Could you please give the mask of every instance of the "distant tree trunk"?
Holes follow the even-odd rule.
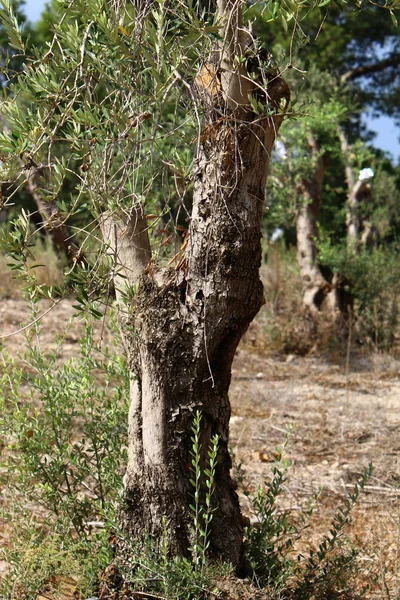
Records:
[[[361,232],[360,241],[361,246],[367,250],[371,250],[378,247],[380,240],[380,235],[378,230],[371,222],[367,221],[363,221],[363,228]]]
[[[297,210],[296,219],[297,249],[297,256],[303,283],[303,303],[306,311],[314,318],[323,310],[333,319],[337,316],[340,306],[337,291],[337,278],[333,276],[330,281],[324,276],[318,263],[317,253],[318,227],[318,220],[325,166],[316,138],[309,136],[308,144],[314,163],[314,171],[309,179],[301,181],[296,188],[300,199],[300,205]]]
[[[83,260],[83,255],[80,254],[79,249],[71,239],[71,236],[66,225],[59,216],[58,209],[53,203],[44,201],[40,193],[38,185],[34,174],[27,172],[26,184],[26,188],[34,201],[43,223],[44,232],[48,235],[55,253],[58,255],[66,256],[70,261],[77,260]]]
[[[347,246],[351,251],[356,252],[359,246],[360,239],[359,238],[360,235],[361,221],[359,214],[359,195],[363,186],[362,182],[358,181],[352,185],[348,183],[348,194],[346,210],[347,241]],[[349,178],[347,178],[348,182]]]
[[[372,234],[371,227],[364,223],[361,216],[361,209],[370,199],[371,188],[369,182],[356,178],[350,159],[351,149],[345,134],[341,128],[338,128],[338,135],[341,146],[342,153],[345,160],[345,169],[347,188],[346,219],[347,233],[347,248],[355,254],[362,245],[366,245]]]
[[[72,261],[83,260],[83,256],[76,245],[71,240],[71,236],[66,225],[58,216],[58,211],[56,206],[52,203],[44,200],[39,190],[37,169],[30,169],[26,167],[22,158],[20,156],[19,161],[26,178],[25,186],[27,191],[31,196],[36,206],[43,223],[44,231],[49,237],[56,254],[65,256]],[[9,132],[9,127],[4,117],[0,115],[0,121],[3,131]]]
[[[283,117],[279,113],[282,98],[287,104],[289,93],[287,86],[275,72],[263,101],[278,114],[262,118],[251,113],[248,107],[249,79],[241,61],[233,60],[245,52],[244,41],[248,35],[242,27],[240,2],[226,0],[218,3],[222,40],[218,61],[207,67],[209,78],[201,73],[197,80],[199,96],[207,113],[203,130],[199,136],[194,171],[193,207],[186,249],[175,268],[159,268],[151,263],[143,216],[139,206],[133,211],[125,225],[121,226],[121,216],[108,215],[102,225],[103,237],[122,265],[131,264],[131,269],[125,270],[126,310],[120,297],[120,320],[132,376],[129,421],[129,455],[125,483],[125,502],[121,520],[136,539],[146,531],[154,536],[165,535],[170,551],[175,554],[187,554],[191,543],[192,527],[189,505],[194,502],[191,483],[191,429],[195,412],[199,409],[203,415],[202,432],[203,469],[210,439],[215,434],[219,435],[219,443],[213,518],[210,535],[210,552],[237,566],[242,558],[242,527],[238,499],[230,476],[231,460],[228,447],[230,408],[228,393],[231,377],[231,365],[239,341],[263,303],[263,290],[259,275],[261,259],[261,221],[267,170],[276,133]],[[139,281],[138,290],[131,285]]]

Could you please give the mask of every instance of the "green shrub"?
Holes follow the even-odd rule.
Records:
[[[213,515],[214,510],[212,506],[212,500],[215,489],[215,473],[217,458],[219,439],[218,434],[212,437],[207,453],[208,464],[202,470],[201,461],[201,414],[198,410],[194,417],[191,440],[192,444],[191,457],[192,455],[191,465],[193,478],[190,480],[193,488],[193,502],[190,506],[193,518],[193,538],[192,553],[194,565],[196,570],[204,568],[207,561],[207,550],[209,546],[209,530]]]
[[[204,452],[201,445],[202,416],[200,411],[196,411],[193,421],[191,441],[192,501],[190,505],[192,516],[193,543],[189,549],[192,558],[169,556],[166,532],[159,541],[150,536],[144,536],[142,544],[132,545],[124,531],[119,531],[119,546],[124,549],[116,564],[124,580],[129,583],[130,588],[157,597],[173,600],[203,600],[218,593],[218,588],[214,582],[219,580],[233,570],[229,564],[212,563],[208,560],[209,530],[213,515],[213,498],[215,487],[215,472],[217,461],[219,439],[218,435],[213,436],[206,451],[206,465],[202,463]]]
[[[6,446],[2,461],[3,472],[1,484],[8,489],[9,502],[18,508],[18,515],[5,515],[15,528],[15,542],[25,538],[24,544],[16,543],[6,557],[13,569],[3,585],[6,590],[15,589],[16,584],[31,589],[33,584],[25,574],[36,561],[47,563],[42,555],[51,555],[50,549],[60,544],[59,554],[94,563],[96,555],[101,566],[110,550],[106,544],[101,551],[101,542],[105,536],[92,526],[100,524],[102,532],[111,527],[122,484],[123,468],[126,464],[126,428],[129,379],[125,361],[120,358],[120,348],[103,349],[96,342],[91,316],[84,316],[84,332],[80,340],[76,357],[66,362],[59,361],[64,339],[60,337],[51,352],[44,352],[40,345],[40,326],[37,321],[26,335],[26,348],[17,361],[2,354],[3,366],[0,379],[0,433]],[[29,508],[39,515],[32,531],[30,514]],[[116,326],[107,318],[106,327],[112,327],[114,339],[117,339]],[[37,305],[33,302],[33,321],[37,312]]]
[[[218,582],[232,571],[231,565],[206,561],[198,569],[193,560],[185,557],[170,557],[167,551],[163,539],[157,541],[148,535],[141,545],[130,546],[129,540],[125,540],[126,555],[130,559],[115,563],[129,589],[147,594],[151,597],[162,598],[170,600],[203,600],[218,597]]]
[[[71,535],[70,524],[67,518],[64,523],[59,516],[56,522],[45,524],[42,520],[19,510],[12,513],[12,525],[13,529],[9,547],[4,553],[10,569],[0,583],[0,595],[1,599],[20,600],[36,600],[38,593],[43,592],[58,577],[65,581],[70,579],[78,594],[83,598],[91,596],[97,587],[99,574],[109,563],[111,559],[110,547],[107,542],[108,530],[95,530],[87,540],[75,539]]]
[[[297,533],[296,527],[289,522],[286,514],[278,509],[277,502],[283,490],[283,486],[287,478],[289,463],[284,457],[284,450],[288,440],[287,436],[283,449],[277,449],[276,459],[271,469],[271,479],[263,486],[258,486],[254,497],[250,497],[249,491],[245,491],[245,495],[249,498],[253,515],[253,524],[245,529],[247,552],[247,558],[251,566],[253,578],[258,587],[272,587],[276,589],[283,588],[291,571],[291,561],[286,557],[287,552],[292,546]]]
[[[347,288],[354,300],[354,313],[359,341],[370,341],[374,347],[380,350],[390,350],[394,346],[396,335],[396,329],[399,323],[399,306],[398,299],[400,291],[400,252],[396,245],[389,248],[361,249],[356,253],[351,252],[344,246],[333,246],[326,238],[319,244],[319,260],[321,264],[330,268],[334,272],[339,273],[344,280]]]
[[[356,586],[360,573],[357,550],[352,547],[345,535],[346,526],[351,522],[351,513],[362,490],[372,474],[372,465],[363,471],[358,482],[339,506],[331,522],[328,533],[324,535],[316,550],[312,549],[305,555],[296,551],[296,544],[301,540],[318,500],[318,494],[306,510],[302,511],[296,520],[291,519],[289,513],[279,508],[279,504],[290,465],[285,456],[285,449],[288,442],[288,433],[283,448],[276,449],[276,456],[272,466],[270,479],[258,488],[253,498],[244,486],[243,491],[250,501],[251,511],[251,524],[245,530],[246,557],[251,570],[253,582],[258,587],[266,588],[278,597],[290,598],[294,600],[324,600],[328,598],[363,598],[368,588],[366,585],[356,592]],[[244,474],[239,464],[236,473],[243,487]]]
[[[0,432],[5,445],[1,483],[7,485],[9,507],[4,514],[13,529],[10,547],[4,555],[11,568],[1,584],[1,597],[10,600],[32,600],[57,576],[73,578],[80,594],[88,596],[99,587],[99,572],[112,562],[128,588],[173,600],[203,600],[216,594],[221,581],[232,572],[231,565],[215,564],[208,559],[208,533],[213,514],[214,483],[219,441],[217,437],[212,438],[209,448],[201,449],[201,413],[195,414],[192,432],[192,488],[193,542],[187,557],[171,558],[164,541],[144,536],[143,544],[132,547],[126,532],[119,530],[115,513],[120,497],[123,469],[126,463],[126,428],[129,379],[127,365],[120,355],[116,325],[109,316],[105,326],[111,328],[116,347],[107,350],[97,345],[92,312],[82,310],[83,332],[75,358],[64,362],[59,358],[64,344],[61,336],[52,350],[44,352],[40,345],[41,335],[40,322],[36,321],[26,334],[25,349],[18,359],[11,359],[3,352],[0,376]],[[295,523],[279,506],[290,464],[285,458],[286,439],[283,448],[278,450],[269,481],[259,487],[251,500],[253,524],[245,529],[245,546],[254,586],[266,588],[268,594],[299,599],[335,597],[336,590],[348,589],[357,568],[357,553],[347,544],[343,532],[359,494],[370,474],[368,469],[335,515],[329,531],[316,550],[311,550],[307,556],[296,555],[296,545],[308,523],[313,505]],[[125,550],[115,560],[109,534]],[[32,322],[39,310],[32,290]]]

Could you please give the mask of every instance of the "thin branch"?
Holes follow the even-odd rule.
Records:
[[[58,305],[62,298],[59,298],[58,300],[53,303],[50,307],[35,319],[23,327],[11,333],[0,336],[0,340],[8,338],[18,334],[28,329],[38,322],[54,308]]]
[[[371,485],[366,485],[362,488],[367,492],[371,492],[371,493],[375,492],[385,494],[385,495],[396,496],[400,495],[400,490],[393,488]],[[354,488],[354,484],[347,484],[347,483],[343,485],[346,488]]]
[[[156,595],[155,595],[151,593],[138,591],[132,591],[133,596],[137,598],[150,599],[162,600],[166,600],[168,599],[162,596]]]

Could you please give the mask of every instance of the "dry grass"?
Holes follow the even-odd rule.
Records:
[[[35,245],[31,250],[35,258],[29,261],[29,265],[36,278],[39,285],[43,284],[47,286],[62,285],[64,278],[63,271],[64,265],[62,260],[57,256],[49,243],[45,241],[38,240]],[[13,261],[4,255],[0,255],[0,298],[17,298],[21,296],[21,291],[25,284],[16,277],[16,272],[10,269],[9,265]]]
[[[352,358],[348,374],[344,365],[333,364],[320,357],[291,357],[287,360],[252,351],[242,345],[235,360],[231,395],[233,414],[231,426],[231,441],[235,449],[236,460],[243,464],[247,472],[247,481],[251,490],[268,477],[275,447],[282,443],[287,425],[294,425],[287,453],[293,467],[281,505],[295,517],[321,486],[324,490],[319,505],[300,549],[303,553],[310,544],[315,547],[327,531],[341,498],[351,489],[363,467],[372,462],[375,468],[372,478],[358,503],[349,535],[355,544],[361,547],[361,557],[366,571],[376,569],[380,574],[380,587],[369,598],[399,599],[399,577],[400,531],[399,512],[400,490],[400,447],[398,437],[400,418],[398,407],[400,392],[399,374],[392,371],[370,369],[369,365],[377,358],[373,353],[368,364],[365,356]],[[243,496],[243,504],[249,511],[249,505]],[[385,584],[389,595],[382,595]]]

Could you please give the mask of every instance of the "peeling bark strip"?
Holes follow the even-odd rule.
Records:
[[[105,239],[133,280],[142,272],[135,300],[120,320],[132,376],[129,421],[129,453],[125,484],[125,502],[121,514],[122,522],[134,539],[140,539],[145,533],[164,538],[172,554],[187,555],[193,540],[193,520],[188,506],[193,503],[191,460],[193,416],[198,409],[202,414],[202,469],[205,465],[210,438],[218,433],[219,445],[215,480],[214,509],[210,535],[210,553],[237,566],[242,560],[242,528],[239,504],[230,475],[231,461],[228,448],[230,408],[228,396],[233,358],[239,341],[263,303],[263,290],[259,275],[261,260],[261,221],[267,171],[275,136],[283,115],[262,116],[251,113],[244,85],[249,78],[235,57],[242,55],[243,43],[240,2],[219,2],[219,18],[224,34],[219,63],[215,68],[215,81],[221,82],[223,93],[203,95],[207,123],[200,136],[194,171],[193,209],[185,255],[178,268],[158,269],[144,260],[148,255],[146,234],[137,217],[134,227],[126,223],[121,227],[106,216],[101,226]],[[289,94],[286,84],[274,72],[269,89],[265,90],[265,104],[269,110]],[[126,227],[132,233],[127,236],[131,243],[124,245]]]

